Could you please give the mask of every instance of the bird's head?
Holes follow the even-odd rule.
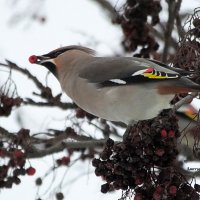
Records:
[[[73,45],[72,46],[68,46],[59,48],[52,51],[46,54],[41,55],[39,56],[33,55],[29,57],[29,62],[32,64],[37,64],[41,65],[45,67],[57,77],[58,75],[58,69],[64,67],[62,66],[66,67],[70,63],[66,61],[69,61],[72,56],[74,51],[72,50],[76,50],[76,51],[88,54],[94,54],[94,51],[91,49],[85,47]]]

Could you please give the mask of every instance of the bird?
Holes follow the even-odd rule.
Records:
[[[111,121],[122,122],[128,125],[133,124],[137,121],[151,119],[157,116],[163,109],[167,109],[172,107],[170,103],[176,93],[200,92],[200,86],[191,80],[190,81],[191,72],[181,69],[169,66],[156,60],[136,57],[103,57],[97,56],[95,51],[87,47],[75,45],[70,46],[61,47],[42,55],[37,56],[33,55],[29,57],[29,62],[33,64],[38,64],[47,68],[58,80],[63,91],[81,108],[87,112],[103,119]]]

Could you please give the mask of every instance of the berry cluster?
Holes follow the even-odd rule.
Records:
[[[108,140],[104,149],[100,156],[100,159],[93,159],[93,165],[95,168],[95,174],[102,177],[108,183],[102,184],[101,191],[104,193],[114,190],[122,189],[122,190],[135,192],[135,200],[140,200],[144,199],[147,200],[176,199],[177,196],[184,195],[189,200],[192,196],[194,200],[200,197],[196,190],[186,183],[184,178],[177,172],[175,167],[172,167],[178,154],[177,147],[177,139],[180,135],[178,130],[177,119],[167,111],[163,111],[158,117],[153,120],[143,121],[138,122],[138,124],[134,125],[128,136],[122,142],[116,143],[111,139]],[[189,194],[183,187],[185,186],[190,187],[191,191]],[[125,195],[122,199],[126,199]]]
[[[148,0],[127,0],[126,4],[125,4],[123,13],[118,17],[117,23],[121,24],[124,34],[124,39],[122,42],[122,44],[125,50],[129,52],[133,52],[137,50],[140,45],[142,47],[139,54],[134,55],[140,57],[149,57],[149,54],[157,50],[159,46],[158,44],[150,32],[150,27],[156,25],[159,21],[159,12],[160,12],[162,8],[160,4],[160,1]]]
[[[194,14],[189,17],[186,23],[187,27],[188,25],[188,30],[182,39],[179,46],[173,59],[173,64],[175,67],[182,68],[188,70],[196,70],[197,72],[192,77],[193,81],[194,81],[199,84],[200,82],[200,72],[199,74],[200,66],[200,58],[199,60],[200,54],[200,8],[196,8],[198,9],[195,9]]]
[[[1,141],[0,144],[0,158],[2,161],[0,167],[0,188],[12,188],[13,184],[20,184],[21,181],[19,177],[21,175],[34,175],[36,171],[35,168],[31,167],[25,168],[26,159],[26,155],[25,151],[21,148],[20,143],[29,135],[29,131],[25,129],[21,129],[16,135],[15,140],[14,138],[10,144],[9,141]],[[4,158],[8,158],[6,159],[4,159]],[[4,162],[3,164],[3,158]]]
[[[9,97],[5,95],[1,95],[0,98],[0,116],[9,116],[13,107],[16,106],[18,107],[23,101],[20,97],[12,98],[14,97]]]

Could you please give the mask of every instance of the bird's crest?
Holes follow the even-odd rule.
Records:
[[[55,58],[59,55],[67,51],[72,50],[78,50],[88,53],[88,54],[95,55],[95,51],[89,48],[81,46],[75,45],[70,45],[72,46],[67,46],[55,49],[55,50],[49,52],[49,53],[42,55],[42,56],[51,58]]]

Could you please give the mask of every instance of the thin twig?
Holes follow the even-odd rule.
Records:
[[[32,80],[39,89],[44,89],[45,87],[41,82],[26,69],[20,67],[16,64],[8,60],[6,60],[7,64],[3,63],[0,63],[1,66],[8,67],[11,69],[13,69],[20,72],[25,75]]]
[[[158,31],[160,30],[155,29],[152,25],[148,25],[147,23],[147,25],[149,29],[152,33],[154,35],[159,39],[163,41],[165,40],[163,32],[166,30],[164,29],[163,28],[161,23],[157,24],[160,26],[161,30],[161,32]],[[175,38],[171,37],[170,39],[170,43],[173,48],[176,49],[178,48],[178,44]]]

